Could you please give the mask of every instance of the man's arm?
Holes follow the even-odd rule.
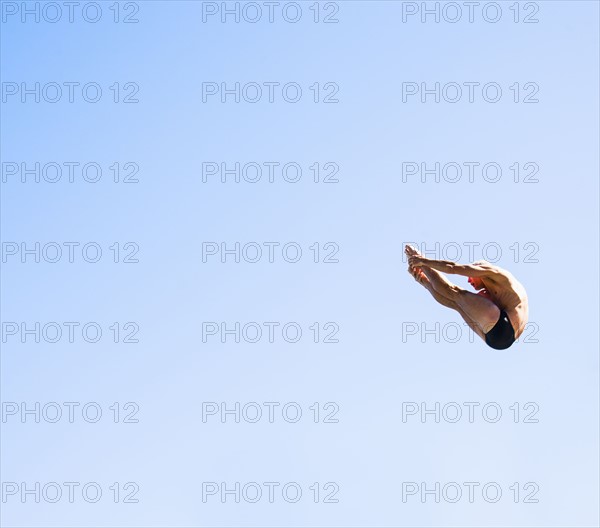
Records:
[[[409,265],[418,267],[423,266],[431,268],[444,273],[453,274],[470,277],[486,277],[491,278],[498,277],[503,275],[498,268],[487,263],[475,264],[459,264],[451,261],[430,259],[420,256],[409,257]]]

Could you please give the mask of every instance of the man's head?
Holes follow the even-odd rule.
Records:
[[[481,290],[485,288],[485,286],[483,282],[480,278],[474,277],[468,277],[468,283],[476,290]]]
[[[468,283],[476,290],[481,290],[485,288],[485,286],[481,278],[473,277],[468,277]],[[473,266],[477,266],[481,265],[488,264],[488,262],[484,260],[480,260],[472,263]]]

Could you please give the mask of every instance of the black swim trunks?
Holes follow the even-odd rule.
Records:
[[[501,310],[499,321],[495,325],[485,336],[485,340],[488,345],[494,349],[501,350],[509,348],[515,341],[515,336],[513,327],[505,311]]]

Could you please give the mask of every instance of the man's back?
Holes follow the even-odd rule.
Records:
[[[498,267],[494,267],[496,272],[493,276],[487,277],[482,277],[482,282],[484,283],[490,298],[498,307],[506,312],[510,320],[515,331],[515,337],[518,338],[522,333],[528,321],[528,298],[524,286],[508,271]]]

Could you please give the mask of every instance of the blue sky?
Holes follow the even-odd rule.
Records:
[[[598,4],[594,2],[501,2],[501,17],[477,9],[470,24],[465,4],[458,23],[442,2],[439,21],[404,15],[412,2],[301,2],[300,21],[293,23],[296,6],[276,6],[271,24],[264,2],[258,23],[246,3],[237,3],[241,18],[204,15],[202,1],[102,2],[98,23],[94,6],[63,8],[61,19],[41,2],[39,24],[29,14],[22,23],[19,3],[2,2],[1,46],[2,270],[2,482],[20,486],[2,505],[1,521],[7,526],[198,526],[598,526],[598,276],[598,230]],[[496,264],[510,270],[527,288],[531,307],[528,337],[504,352],[493,351],[467,333],[456,314],[436,304],[407,274],[401,245],[408,241],[447,255],[459,248],[463,261],[499,247]],[[221,501],[218,494],[202,501],[203,482],[229,486],[268,482],[295,483],[302,489],[302,500]],[[292,402],[303,410],[300,421],[202,420],[206,402],[232,409],[238,404],[275,402],[277,410]],[[464,171],[457,182],[402,174],[406,163],[475,168],[471,182]],[[401,496],[407,482],[429,489],[457,481],[465,495],[457,502]],[[459,402],[464,418],[457,422],[402,416],[403,402],[428,410]],[[262,340],[202,337],[203,322],[233,328],[263,329]],[[261,260],[202,255],[206,242],[233,247],[264,248]],[[33,409],[58,402],[65,413],[59,422],[20,420],[22,408]],[[79,494],[69,503],[64,482],[98,483],[103,498],[91,504]],[[465,482],[496,483],[503,493],[499,502],[489,502],[478,492],[470,503]],[[203,174],[204,163],[240,165],[240,183]],[[20,492],[58,482],[65,496],[55,504]],[[440,83],[440,101],[402,96],[408,82],[431,89]],[[240,101],[202,96],[205,85],[240,89]],[[78,410],[92,402],[103,411],[97,423],[88,422]],[[487,102],[480,88],[491,82],[503,92],[497,103]],[[281,89],[289,82],[303,90],[297,103],[287,102]],[[501,168],[501,178],[490,184],[480,170],[486,163]],[[289,163],[301,170],[299,182],[287,183],[281,169]],[[284,245],[303,251],[297,263],[285,261]],[[490,423],[479,409],[502,409],[501,420]],[[303,332],[295,344],[282,335],[283,326]],[[40,262],[23,254],[21,243],[34,250],[40,243]],[[254,184],[242,178],[258,166],[264,176]],[[455,103],[443,99],[457,85],[464,95]],[[22,165],[39,170],[21,183]],[[78,402],[72,424],[64,402]],[[263,91],[259,101],[248,102],[257,84]],[[477,410],[471,423],[466,412],[472,403]],[[204,10],[221,9],[221,3],[205,3]],[[323,502],[335,488],[337,503]],[[58,244],[62,258],[49,263]],[[333,409],[338,422],[323,423]],[[35,91],[21,102],[22,87]],[[532,489],[538,502],[523,502]],[[138,503],[123,502],[133,490]],[[50,180],[59,165],[62,179]]]

